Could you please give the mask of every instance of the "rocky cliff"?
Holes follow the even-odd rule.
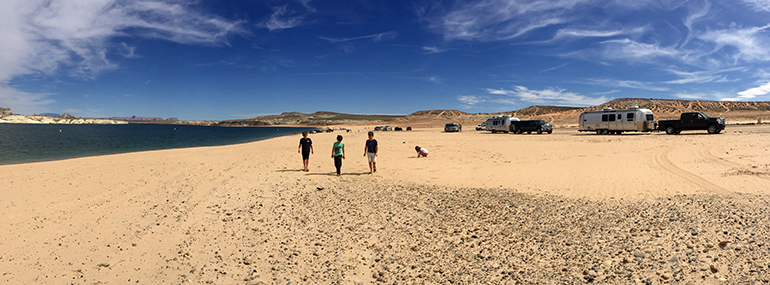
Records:
[[[0,115],[11,115],[12,113],[12,112],[10,108],[4,108],[0,107]]]
[[[19,115],[5,114],[0,116],[0,123],[30,124],[127,124],[127,122],[104,119],[78,118],[70,115],[70,116],[51,117],[35,115],[30,116],[28,115]]]

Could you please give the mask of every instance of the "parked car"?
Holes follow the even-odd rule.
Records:
[[[659,121],[659,130],[665,131],[668,134],[678,134],[684,130],[706,130],[710,134],[716,134],[721,132],[725,127],[725,119],[720,117],[710,117],[704,113],[700,112],[687,112],[681,114],[679,120],[663,120]]]
[[[483,122],[475,128],[477,131],[481,131],[486,130],[486,126],[487,122],[488,121]]]
[[[444,128],[444,131],[447,132],[460,132],[462,129],[461,125],[456,123],[447,123]]]
[[[411,125],[410,127],[409,125],[406,129],[406,131],[411,131],[412,129]]]
[[[515,121],[511,122],[511,129],[514,133],[519,134],[526,131],[528,135],[529,134],[534,131],[538,134],[542,134],[544,132],[551,134],[553,129],[553,125],[542,120],[526,120],[524,121]]]
[[[392,131],[393,129],[389,126],[384,126],[382,129],[382,131]]]
[[[400,127],[396,127],[395,126],[394,131],[402,131],[404,130]]]
[[[374,129],[374,131],[382,131],[382,126],[376,126]]]

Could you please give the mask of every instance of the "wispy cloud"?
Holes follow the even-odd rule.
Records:
[[[721,75],[720,73],[725,72],[740,70],[739,68],[729,69],[731,70],[717,71],[707,71],[689,72],[681,71],[673,69],[666,69],[667,72],[677,75],[679,79],[672,80],[664,82],[670,84],[682,84],[697,83],[720,82],[725,82],[729,81],[725,75]]]
[[[597,92],[590,94],[593,95],[606,95],[611,94],[618,93],[621,91],[619,90],[609,90],[611,91],[601,92]]]
[[[51,103],[46,94],[32,94],[15,90],[7,85],[10,80],[26,75],[35,74],[51,76],[65,69],[74,76],[90,80],[102,72],[118,68],[117,64],[110,60],[109,53],[116,53],[129,58],[136,56],[135,48],[128,45],[113,45],[110,41],[116,37],[137,37],[159,39],[185,44],[202,45],[214,45],[227,44],[227,35],[231,33],[247,33],[240,28],[242,21],[224,19],[199,12],[192,6],[174,0],[106,1],[30,0],[3,0],[0,4],[0,54],[0,105],[18,105],[32,107]]]
[[[442,53],[447,51],[450,49],[444,49],[436,47],[430,46],[431,47],[427,46],[421,48],[426,52],[426,54]]]
[[[463,104],[468,106],[472,106],[486,101],[482,98],[474,95],[464,95],[462,96],[458,96],[457,100],[461,102]]]
[[[374,34],[356,37],[348,38],[341,38],[321,37],[318,38],[328,41],[332,43],[337,43],[353,41],[359,40],[370,39],[377,42],[384,40],[389,40],[393,39],[398,36],[398,32],[394,31],[390,31],[386,32]]]
[[[260,27],[265,28],[271,31],[278,30],[288,29],[296,27],[301,25],[305,17],[302,15],[293,15],[292,11],[286,6],[281,6],[277,7],[273,7],[273,13],[265,20],[261,22],[256,26]]]
[[[568,63],[564,63],[562,64],[554,67],[548,68],[544,70],[540,71],[540,73],[542,73],[546,72],[551,71],[565,67],[570,64]]]
[[[588,79],[580,82],[583,83],[612,87],[622,87],[627,88],[647,90],[654,91],[666,91],[670,89],[663,87],[655,87],[643,82],[630,80],[603,79]]]
[[[770,1],[766,0],[742,0],[742,2],[743,2],[754,8],[764,11],[770,11]]]
[[[597,105],[608,101],[606,96],[596,97],[590,97],[571,92],[558,88],[551,88],[539,90],[531,90],[524,86],[514,86],[514,88],[510,90],[504,89],[496,89],[488,88],[487,93],[495,95],[506,95],[518,99],[519,101],[540,104],[567,106],[584,106]]]
[[[729,46],[738,50],[733,56],[734,60],[752,61],[756,60],[763,61],[770,61],[770,52],[767,48],[770,43],[770,39],[767,32],[770,25],[766,25],[761,27],[741,28],[733,28],[709,31],[697,37],[703,40],[710,41],[716,44],[715,51]]]
[[[40,112],[51,111],[46,107],[50,104],[54,102],[54,100],[50,99],[53,94],[45,93],[30,93],[17,90],[8,86],[0,85],[0,107],[10,107],[15,114],[25,114],[29,115]]]

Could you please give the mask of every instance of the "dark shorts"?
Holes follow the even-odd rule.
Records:
[[[309,159],[310,154],[309,150],[308,152],[304,152],[303,150],[302,155],[303,160],[305,160]]]

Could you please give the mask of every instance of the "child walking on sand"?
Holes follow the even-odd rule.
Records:
[[[337,137],[337,141],[333,144],[332,153],[332,157],[334,160],[335,165],[336,169],[336,175],[340,177],[341,171],[342,161],[345,157],[344,143],[342,142],[343,138],[340,134]]]
[[[415,149],[418,154],[417,153],[417,158],[422,157],[427,157],[428,153],[427,149],[423,148],[419,146],[415,146]]]
[[[370,174],[376,172],[376,159],[378,151],[378,143],[374,138],[374,134],[371,130],[368,133],[368,139],[365,143],[364,156],[367,156],[369,164],[370,170]]]
[[[308,133],[309,132],[306,131],[302,132],[303,138],[301,138],[299,144],[298,149],[298,153],[301,152],[303,161],[303,171],[307,172],[308,171],[309,171],[308,167],[309,163],[309,154],[314,153],[312,144],[312,140],[308,137]]]

